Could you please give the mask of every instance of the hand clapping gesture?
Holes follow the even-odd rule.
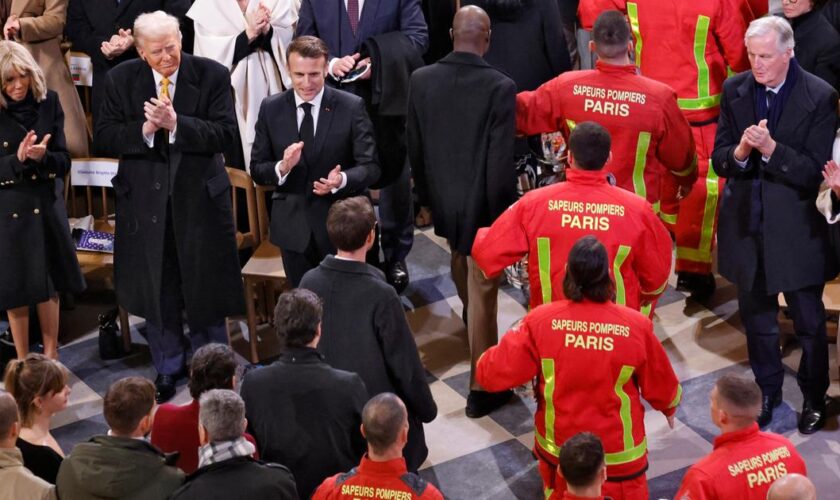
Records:
[[[134,45],[134,40],[131,29],[119,29],[118,33],[112,36],[109,41],[102,42],[101,47],[101,51],[107,59],[112,59],[119,56]]]
[[[826,164],[822,173],[824,180],[837,198],[840,199],[840,166],[833,160],[829,160]]]
[[[248,38],[249,42],[251,42],[261,35],[267,34],[271,26],[270,22],[271,14],[270,10],[261,2],[256,9],[246,14],[246,35]]]
[[[148,101],[144,102],[144,112],[146,120],[143,125],[143,135],[149,135],[154,133],[158,130],[163,129],[170,131],[174,131],[177,123],[177,115],[174,110],[172,103],[168,98],[162,96],[159,98],[152,98]]]
[[[34,131],[30,130],[26,135],[19,145],[17,152],[17,158],[22,163],[29,159],[37,162],[41,162],[47,151],[47,145],[51,137],[51,134],[46,134],[39,144],[37,141],[37,136]]]
[[[330,171],[327,178],[320,178],[320,180],[314,182],[314,187],[313,191],[316,195],[323,196],[331,194],[332,190],[340,187],[343,178],[341,174],[341,168],[339,164],[334,169]]]

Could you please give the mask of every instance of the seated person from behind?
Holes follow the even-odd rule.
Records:
[[[601,492],[602,486],[607,478],[607,470],[604,451],[600,439],[592,433],[584,432],[575,435],[568,439],[562,446],[559,457],[559,465],[560,471],[566,482],[567,490],[561,494],[555,493],[551,495],[550,500],[561,499],[567,500],[588,499],[605,499]]]
[[[279,499],[298,499],[294,479],[289,469],[280,465],[262,463],[252,458],[255,446],[242,436],[247,424],[244,402],[238,394],[229,389],[212,389],[203,393],[200,399],[199,430],[201,446],[199,450],[199,469],[188,477],[186,484],[171,496],[171,500],[225,500],[233,498],[248,499],[274,498]]]
[[[403,450],[408,440],[409,427],[406,408],[402,401],[394,393],[381,393],[370,400],[364,407],[361,430],[368,444],[368,452],[362,459],[360,465],[345,473],[337,474],[325,480],[314,493],[312,500],[352,500],[358,496],[356,492],[367,489],[387,492],[390,498],[433,499],[444,499],[439,490],[416,474],[408,472],[403,454]]]
[[[798,473],[806,476],[806,465],[792,443],[784,437],[773,433],[760,431],[757,418],[761,410],[762,394],[758,384],[753,380],[727,373],[718,379],[710,394],[710,411],[712,421],[723,433],[714,439],[712,452],[696,463],[689,469],[675,498],[681,500],[722,499],[765,500],[772,482],[787,474]],[[774,458],[765,461],[762,468],[733,475],[729,472],[739,464],[766,454]]]
[[[32,499],[37,500],[52,500],[56,498],[55,487],[32,473],[24,466],[21,452],[16,446],[16,442],[21,426],[16,402],[10,394],[0,391],[0,486],[0,500]]]
[[[369,397],[365,385],[357,374],[332,368],[316,348],[321,339],[322,302],[313,292],[303,289],[294,289],[280,295],[275,310],[275,328],[280,339],[285,342],[286,350],[277,361],[267,367],[251,371],[245,377],[240,392],[245,403],[249,429],[258,441],[264,460],[284,465],[293,472],[300,498],[309,498],[319,483],[331,475],[348,469],[357,463],[364,452],[364,441],[359,431],[363,406]]]
[[[76,445],[69,456],[63,461],[58,473],[57,488],[59,496],[64,499],[79,499],[164,500],[184,482],[184,475],[182,471],[168,464],[164,454],[144,439],[150,432],[155,404],[155,386],[151,381],[141,377],[126,377],[112,384],[106,393],[103,404],[104,417],[110,429],[106,435],[95,436],[88,441]]]
[[[199,398],[205,392],[212,389],[234,389],[236,382],[235,376],[237,364],[233,350],[225,344],[212,343],[203,346],[196,350],[191,361],[189,388],[192,401],[181,406],[170,403],[162,404],[156,412],[151,432],[151,443],[166,453],[178,452],[179,456],[175,464],[187,474],[194,472],[198,467],[199,433],[198,429],[199,415]],[[243,437],[256,447],[255,439],[246,432]],[[254,458],[260,458],[255,449]]]

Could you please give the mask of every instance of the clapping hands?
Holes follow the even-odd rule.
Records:
[[[320,178],[320,180],[314,182],[314,187],[313,192],[317,195],[322,196],[330,194],[332,190],[340,188],[343,178],[340,165],[336,165],[334,169],[329,172],[327,178]]]
[[[112,59],[119,56],[134,45],[134,40],[131,29],[120,29],[117,34],[113,35],[112,36],[109,41],[102,42],[101,47],[101,51],[107,59]]]
[[[42,139],[40,143],[36,142],[38,138],[34,131],[30,130],[18,146],[17,155],[17,159],[22,163],[28,160],[32,160],[38,162],[42,160],[46,153],[47,149],[47,145],[51,137],[51,134],[46,134]]]
[[[840,199],[840,166],[833,160],[829,160],[826,164],[822,173],[825,182],[835,195]]]
[[[149,135],[154,133],[160,129],[165,129],[171,132],[175,129],[177,122],[177,115],[169,98],[162,96],[159,98],[152,98],[148,101],[144,102],[144,113],[146,121],[143,125],[143,135]]]
[[[252,41],[261,35],[267,34],[271,26],[270,22],[271,18],[271,12],[261,1],[257,8],[251,11],[246,14],[246,35],[250,43]]]

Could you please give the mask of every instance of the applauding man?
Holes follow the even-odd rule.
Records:
[[[362,99],[346,92],[324,86],[327,67],[328,49],[322,40],[311,36],[302,36],[292,41],[287,50],[287,58],[293,89],[264,100],[259,112],[251,158],[251,172],[255,182],[262,185],[277,186],[272,206],[270,235],[272,243],[281,248],[284,267],[292,286],[297,287],[304,273],[317,266],[326,255],[336,252],[327,235],[326,220],[328,211],[333,202],[362,192],[379,177],[373,129]]]

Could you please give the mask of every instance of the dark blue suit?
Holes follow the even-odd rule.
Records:
[[[421,8],[420,0],[364,0],[356,34],[351,29],[344,0],[302,0],[296,32],[296,36],[309,35],[322,39],[328,46],[331,59],[361,52],[367,39],[382,34],[398,31],[404,34],[422,55],[428,47],[428,30]],[[379,148],[380,164],[383,172],[402,172],[397,181],[381,190],[379,207],[382,247],[386,262],[404,261],[413,243],[413,214],[410,193],[410,180],[405,151],[405,116],[381,116],[370,103],[371,89],[370,81],[360,81],[342,88],[365,98]],[[375,72],[379,70],[375,65],[371,71]],[[391,147],[386,150],[383,145]]]

